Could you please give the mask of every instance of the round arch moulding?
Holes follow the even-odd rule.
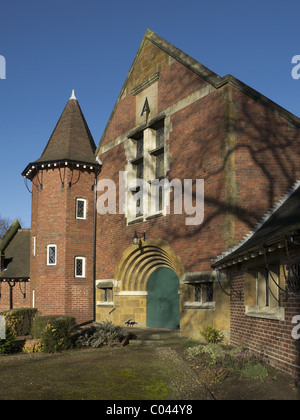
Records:
[[[129,246],[124,252],[115,272],[115,279],[120,282],[120,291],[145,291],[147,286],[147,282],[151,274],[159,267],[167,267],[173,270],[179,278],[184,272],[184,268],[180,258],[174,252],[167,242],[162,240],[148,239],[142,242],[142,246],[134,245]]]

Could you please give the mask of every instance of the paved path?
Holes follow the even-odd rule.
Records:
[[[159,347],[155,349],[155,351],[159,358],[165,366],[171,377],[172,386],[176,389],[176,398],[180,400],[213,400],[213,397],[203,384],[198,379],[196,374],[178,354],[175,350],[169,347]]]

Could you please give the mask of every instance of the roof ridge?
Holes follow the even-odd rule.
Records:
[[[18,231],[20,227],[20,223],[19,223],[18,219],[15,219],[8,229],[6,233],[4,235],[0,240],[0,253],[4,251],[12,240]]]

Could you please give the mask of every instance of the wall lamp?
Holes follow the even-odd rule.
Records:
[[[133,243],[134,245],[138,245],[141,246],[142,244],[142,239],[138,237],[137,232],[136,230],[133,238]],[[143,239],[145,242],[146,238],[146,234],[144,231],[143,235]]]

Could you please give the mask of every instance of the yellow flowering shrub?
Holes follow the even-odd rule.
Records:
[[[76,323],[75,318],[68,316],[51,315],[49,316],[40,316],[36,317],[33,327],[32,332],[34,338],[41,338],[43,345],[43,351],[49,353],[53,353],[68,349],[72,346],[72,334],[74,330]]]
[[[26,340],[24,345],[22,351],[26,353],[39,353],[43,351],[43,347],[42,340],[40,339],[30,339]]]
[[[37,308],[22,308],[18,309],[14,309],[7,311],[1,312],[0,315],[4,315],[6,323],[10,328],[15,337],[18,336],[24,336],[30,334],[32,324],[37,312]]]

